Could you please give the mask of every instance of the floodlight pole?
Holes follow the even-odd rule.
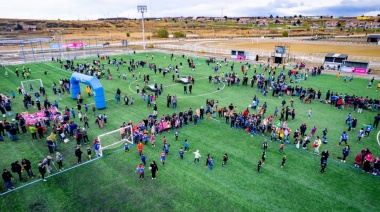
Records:
[[[145,39],[144,24],[144,15],[143,15],[146,11],[147,13],[147,6],[145,5],[138,5],[137,7],[138,13],[139,11],[142,15],[142,28],[143,44],[143,48],[145,51]]]

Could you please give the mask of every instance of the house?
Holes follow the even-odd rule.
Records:
[[[186,18],[184,17],[181,17],[177,18],[177,21],[181,22],[185,22],[186,20]]]
[[[256,24],[257,22],[258,26],[268,26],[269,24],[268,20],[266,19],[256,19]]]
[[[284,24],[284,19],[275,19],[274,21],[273,19],[273,24]]]
[[[28,30],[36,31],[37,30],[37,26],[35,25],[29,25],[29,29]]]
[[[367,21],[358,21],[357,24],[358,27],[362,27],[363,28],[367,27]]]
[[[37,30],[37,26],[35,25],[29,25],[23,24],[21,25],[23,30],[28,31],[28,30],[35,31]]]
[[[162,17],[162,20],[166,21],[171,20],[171,18],[166,16],[167,17]]]
[[[249,18],[240,18],[238,22],[236,23],[241,24],[247,24],[251,22]]]
[[[330,21],[326,21],[325,24],[326,28],[334,28],[338,27],[338,23],[340,22],[332,20]]]
[[[345,26],[345,28],[353,28],[357,27],[358,20],[354,19],[349,19],[351,20],[347,20]]]
[[[9,27],[4,30],[7,32],[12,32],[13,30],[13,29]]]
[[[226,22],[226,19],[223,17],[218,17],[214,19],[214,21],[219,22]]]
[[[205,22],[207,20],[204,18],[197,18],[197,21],[200,22]]]
[[[299,19],[295,19],[291,20],[291,25],[301,25],[304,23]]]
[[[369,24],[366,26],[369,28],[375,29],[379,29],[380,27],[380,22],[373,22]]]
[[[314,28],[312,29],[316,28],[320,28],[321,27],[317,24],[315,23],[311,23],[313,24],[310,24],[310,28]]]

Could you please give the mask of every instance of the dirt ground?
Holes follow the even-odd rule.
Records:
[[[368,46],[344,45],[324,44],[316,42],[314,43],[305,43],[287,42],[290,46],[290,52],[295,51],[299,52],[320,53],[335,53],[346,54],[354,56],[380,57],[380,46]],[[247,41],[245,42],[233,42],[229,43],[223,42],[214,42],[213,45],[218,45],[226,47],[241,48],[252,48],[273,50],[276,44],[284,43],[280,41],[276,41],[260,42],[256,43],[255,41],[251,42]],[[206,45],[211,45],[210,43]]]

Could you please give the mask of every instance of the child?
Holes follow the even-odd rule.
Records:
[[[279,152],[282,152],[283,154],[284,150],[284,144],[282,141],[279,148]]]
[[[312,109],[311,107],[308,111],[308,119],[310,119],[312,115]]]
[[[150,138],[150,140],[152,147],[155,147],[155,137],[153,133]]]
[[[265,139],[263,143],[263,150],[266,151],[268,147],[268,143],[266,139]]]
[[[325,162],[327,162],[325,159],[321,161],[321,170],[320,171],[322,175],[325,171],[325,170],[327,163]]]
[[[141,155],[141,160],[144,165],[145,167],[146,165],[146,158],[144,154]]]
[[[166,156],[165,152],[163,152],[160,154],[160,158],[163,165],[165,165],[165,162]]]
[[[179,151],[180,158],[183,159],[184,155],[184,151],[182,147],[181,147]]]
[[[262,164],[262,160],[261,159],[258,163],[257,172],[260,173]]]
[[[362,155],[360,152],[355,158],[355,163],[354,167],[357,168],[359,168],[362,163]]]
[[[107,118],[106,114],[103,114],[103,120],[105,125],[107,125]]]
[[[214,161],[212,156],[209,161],[209,165],[208,166],[209,170],[212,170]]]
[[[87,149],[87,152],[89,160],[91,160],[91,157],[92,151],[89,145],[88,144],[86,151]]]
[[[264,151],[262,155],[262,163],[264,163],[266,158],[266,152]]]
[[[167,145],[167,140],[166,136],[164,136],[163,141],[164,146],[166,143]]]
[[[225,166],[228,160],[228,156],[226,152],[223,157],[222,167],[223,166]]]
[[[359,130],[357,142],[358,144],[361,140],[362,137],[363,139],[364,135],[364,129],[362,128]]]
[[[282,169],[285,165],[286,159],[286,156],[283,156],[281,166]]]
[[[124,147],[124,149],[126,153],[129,152],[129,147],[128,142],[125,142]]]
[[[178,131],[176,131],[174,136],[175,136],[176,141],[178,141]]]
[[[187,141],[187,138],[184,142],[184,149],[185,151],[189,151],[188,139]]]
[[[199,152],[199,150],[195,150],[197,151],[192,153],[195,155],[194,162],[194,163],[197,162],[199,163],[199,158],[201,158],[201,156]],[[187,141],[186,139],[185,143]]]
[[[139,179],[142,180],[144,179],[144,170],[145,168],[141,162],[136,169],[136,173],[138,170],[139,174]]]

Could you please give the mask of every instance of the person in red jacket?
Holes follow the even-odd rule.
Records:
[[[139,142],[139,145],[138,143],[137,147],[140,157],[142,155],[143,147],[143,146],[142,142]]]

